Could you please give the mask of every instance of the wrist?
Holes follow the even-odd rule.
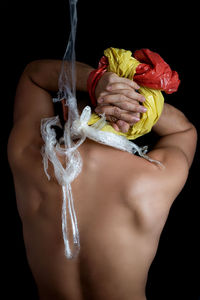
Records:
[[[97,104],[97,101],[95,93],[96,87],[99,81],[105,72],[107,72],[107,68],[108,62],[106,57],[104,56],[103,56],[100,61],[97,69],[96,69],[91,72],[90,73],[88,77],[87,83],[87,87],[88,91],[91,101],[92,104],[95,108]]]
[[[87,82],[89,75],[89,74],[95,69],[90,66],[86,64],[80,62],[76,62],[76,89],[80,91],[87,92]]]
[[[91,101],[92,105],[95,106],[97,105],[97,101],[95,93],[96,87],[100,79],[106,71],[106,70],[98,69],[91,72],[88,78],[87,85],[88,91]]]

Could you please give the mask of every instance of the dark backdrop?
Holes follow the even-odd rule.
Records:
[[[148,48],[159,53],[180,76],[181,84],[178,92],[172,95],[165,96],[166,100],[182,110],[199,130],[199,108],[198,59],[197,28],[198,18],[196,13],[197,7],[191,6],[186,2],[180,6],[175,6],[171,3],[147,4],[143,2],[125,1],[98,1],[78,0],[78,25],[76,47],[77,60],[82,61],[96,67],[104,49],[111,46],[132,50],[143,48]],[[22,227],[17,211],[13,183],[11,173],[7,163],[6,148],[8,136],[12,126],[12,114],[15,91],[19,77],[27,63],[36,59],[61,59],[64,53],[69,33],[69,13],[67,0],[47,1],[36,0],[23,2],[7,2],[4,7],[5,17],[3,25],[2,42],[1,72],[3,76],[2,93],[1,131],[2,159],[1,166],[3,166],[2,195],[2,245],[3,250],[2,263],[3,286],[7,295],[4,299],[12,299],[13,292],[16,299],[37,299],[36,288],[26,259],[22,235]],[[198,181],[199,149],[197,153],[186,184],[183,190],[174,203],[162,235],[158,251],[150,270],[147,286],[147,292],[148,300],[197,300],[200,294],[199,287],[199,204]]]

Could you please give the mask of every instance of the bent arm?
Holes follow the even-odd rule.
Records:
[[[34,122],[40,120],[44,117],[51,117],[53,114],[53,108],[51,96],[50,92],[54,92],[58,91],[58,82],[59,76],[61,69],[62,61],[58,60],[37,60],[39,61],[34,61],[28,64],[23,73],[21,77],[18,85],[15,99],[14,116],[14,122],[23,118],[29,116],[29,120]],[[87,79],[89,74],[94,68],[82,63],[76,62],[76,80],[77,90],[83,91],[87,91]]]
[[[36,84],[42,88],[48,91],[58,91],[58,81],[61,70],[62,62],[61,60],[37,60],[39,61],[34,61],[29,64],[26,68],[26,71],[30,79]],[[92,67],[86,64],[79,62],[75,62],[76,74],[76,89],[82,91],[87,91],[87,79],[91,71],[94,70]],[[66,66],[67,69],[68,66],[68,62],[65,62]]]
[[[162,161],[167,160],[168,156],[174,156],[174,163],[176,164],[177,160],[184,160],[187,162],[188,168],[191,166],[194,156],[196,147],[197,137],[197,132],[194,126],[186,117],[182,112],[171,105],[165,103],[163,111],[161,116],[157,123],[154,125],[153,130],[155,132],[160,136],[160,139],[153,149],[150,153],[151,156],[156,157]],[[169,159],[172,163],[173,160]]]
[[[54,114],[53,106],[51,96],[51,92],[58,92],[58,81],[62,64],[62,60],[37,60],[28,64],[23,73],[19,82],[15,99],[14,118],[14,123],[27,117],[29,122],[35,122],[40,123],[41,118],[50,117]],[[113,91],[107,90],[109,84],[111,79],[114,86],[120,86],[114,94],[115,101],[125,97],[128,101],[121,102],[122,107],[120,106],[123,109],[124,123],[118,127],[126,132],[130,126],[124,121],[130,118],[132,123],[136,122],[134,118],[139,112],[143,112],[143,106],[138,104],[138,101],[143,101],[141,95],[135,92],[136,87],[134,82],[128,79],[122,78],[111,72],[106,73],[103,77],[102,75],[101,84],[98,88],[98,92],[105,95],[106,94],[109,99],[113,97]],[[80,62],[76,62],[76,90],[87,92],[87,82],[90,72],[94,70],[91,66]],[[109,107],[115,108],[114,115],[118,113],[119,107],[117,111],[114,106],[108,106],[108,111],[106,115],[108,121],[112,121],[110,119]],[[127,98],[126,93],[128,93],[128,98]],[[66,63],[66,69],[67,67],[67,61]],[[137,104],[133,103],[137,102]]]
[[[29,63],[22,74],[17,87],[14,105],[14,124],[9,138],[8,147],[8,152],[11,158],[20,153],[30,145],[34,145],[40,148],[43,142],[40,133],[40,129],[41,119],[53,117],[55,115],[51,92],[55,92],[58,91],[58,80],[61,69],[62,61],[58,60],[40,60]],[[76,74],[77,89],[84,91],[87,91],[87,78],[89,73],[93,68],[85,64],[77,62]]]

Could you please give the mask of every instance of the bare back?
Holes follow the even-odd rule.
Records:
[[[44,173],[40,149],[30,146],[22,153],[17,165],[13,164],[13,170],[18,208],[23,224],[23,230],[28,260],[39,289],[41,299],[56,299],[77,300],[81,299],[110,300],[120,299],[129,300],[145,300],[145,288],[148,270],[155,255],[160,235],[167,217],[170,207],[175,195],[171,193],[162,193],[157,184],[158,173],[164,172],[153,164],[139,157],[87,140],[79,149],[83,160],[83,171],[72,184],[72,188],[80,235],[81,249],[79,258],[69,261],[64,255],[64,246],[61,228],[61,217],[62,197],[61,188],[56,181],[51,164],[48,171],[52,175],[49,182]]]
[[[52,165],[50,163],[48,171],[51,176],[50,182],[45,175],[40,151],[43,143],[40,133],[40,127],[41,119],[56,116],[49,91],[58,91],[57,83],[60,70],[60,61],[48,61],[31,62],[25,70],[20,79],[15,97],[14,124],[8,143],[8,156],[14,179],[18,209],[22,221],[27,257],[38,287],[41,300],[145,300],[145,288],[148,271],[157,249],[159,238],[168,215],[172,203],[183,187],[187,178],[189,169],[194,155],[196,142],[196,133],[194,128],[181,113],[167,106],[154,128],[159,135],[163,136],[149,154],[152,158],[160,161],[165,165],[165,169],[161,169],[142,158],[87,140],[80,146],[79,150],[83,160],[83,169],[81,173],[72,184],[72,188],[80,236],[81,249],[79,257],[73,260],[67,260],[64,254],[64,244],[62,235],[61,222],[62,195],[61,188],[55,179]],[[91,69],[78,64],[78,88],[81,92],[86,90],[86,82]]]

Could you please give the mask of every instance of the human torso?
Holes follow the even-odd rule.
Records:
[[[67,260],[64,254],[64,244],[62,235],[61,220],[62,195],[61,188],[55,178],[51,163],[48,170],[52,180],[48,181],[43,169],[42,159],[39,148],[27,148],[22,157],[22,162],[18,168],[13,170],[18,208],[23,224],[23,231],[28,260],[39,290],[40,295],[42,300],[50,299],[65,300],[145,300],[145,288],[148,271],[157,249],[159,238],[168,214],[170,206],[164,196],[156,192],[156,182],[153,175],[160,171],[148,161],[133,155],[87,140],[79,149],[83,160],[83,168],[81,173],[72,184],[72,189],[80,236],[81,249],[78,258],[71,260]]]

